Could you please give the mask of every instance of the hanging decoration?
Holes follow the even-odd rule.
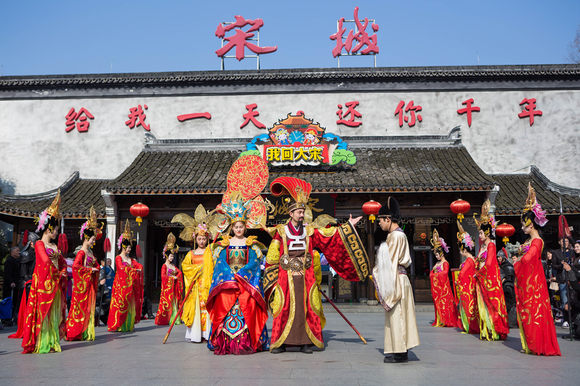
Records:
[[[379,212],[379,211],[382,206],[381,204],[373,200],[371,200],[362,205],[362,209],[365,214],[369,216],[370,221],[373,223],[376,218],[376,216]]]
[[[460,198],[451,203],[450,208],[453,213],[457,214],[457,218],[461,223],[464,218],[464,214],[468,212],[470,209],[470,203]]]
[[[137,232],[137,236],[136,249],[135,253],[137,258],[142,258],[142,252],[140,247],[139,236],[139,232]]]
[[[147,216],[149,213],[149,209],[147,205],[143,204],[140,202],[131,206],[130,209],[130,213],[137,218],[136,219],[138,226],[140,226],[142,221],[142,218]]]
[[[502,237],[502,242],[503,240],[504,244],[508,242],[510,237],[515,233],[515,229],[512,225],[505,223],[502,224],[496,227],[495,232],[497,236]]]

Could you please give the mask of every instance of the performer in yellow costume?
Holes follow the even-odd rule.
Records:
[[[194,242],[194,249],[188,252],[181,264],[184,278],[186,295],[192,285],[193,286],[184,304],[182,315],[182,320],[186,326],[185,338],[187,342],[200,343],[204,340],[208,341],[211,328],[211,321],[206,310],[206,306],[213,273],[213,262],[211,249],[209,245],[210,232],[206,221],[209,216],[201,203],[196,210],[194,218],[182,213],[175,216],[172,221],[180,223],[186,227],[179,236],[185,241]]]

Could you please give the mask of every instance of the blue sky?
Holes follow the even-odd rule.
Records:
[[[380,51],[376,61],[379,67],[478,65],[495,65],[522,64],[565,64],[568,44],[573,40],[580,21],[580,1],[431,1],[263,1],[185,1],[177,0],[155,1],[56,1],[4,0],[0,6],[0,71],[3,76],[24,75],[109,73],[220,70],[220,61],[215,52],[220,46],[220,40],[213,34],[221,21],[234,21],[234,15],[241,15],[247,19],[262,18],[265,26],[260,30],[261,46],[278,45],[278,51],[261,57],[261,69],[336,67],[337,63],[331,53],[335,43],[328,38],[336,31],[336,21],[340,18],[352,19],[355,5],[360,8],[359,17],[374,18],[381,29],[377,32]],[[255,60],[246,59],[241,62],[231,59],[225,63],[228,70],[255,69]],[[343,58],[340,65],[360,67],[372,66],[372,57]]]

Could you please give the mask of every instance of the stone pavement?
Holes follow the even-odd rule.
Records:
[[[97,329],[97,340],[93,342],[62,342],[62,354],[20,355],[20,340],[7,339],[8,334],[15,332],[15,327],[0,330],[0,385],[139,385],[266,385],[271,386],[300,385],[381,385],[390,384],[419,385],[576,385],[580,385],[580,341],[571,342],[558,338],[563,357],[539,357],[521,354],[519,331],[513,329],[506,342],[481,342],[477,336],[462,334],[453,328],[436,328],[429,326],[433,319],[433,312],[417,312],[421,345],[410,352],[410,362],[406,364],[384,364],[382,351],[384,314],[375,312],[347,312],[346,315],[368,341],[365,346],[336,312],[327,312],[327,325],[323,332],[327,348],[309,355],[294,351],[283,354],[258,353],[250,356],[216,356],[206,348],[205,344],[184,343],[184,326],[176,326],[166,344],[161,344],[168,327],[156,327],[152,320],[146,320],[137,325],[134,333],[108,333],[103,326]],[[557,332],[560,337],[567,331],[557,326]],[[267,325],[271,327],[271,317]]]

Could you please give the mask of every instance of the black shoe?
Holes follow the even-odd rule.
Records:
[[[565,334],[567,335],[562,335],[562,339],[571,340],[571,335],[569,334]]]
[[[281,345],[281,346],[272,350],[271,351],[272,354],[277,354],[286,352],[286,348],[285,345]]]
[[[404,363],[408,362],[408,354],[406,353],[395,353],[394,355],[386,356],[384,359],[384,363]]]
[[[307,354],[312,354],[313,352],[313,350],[307,345],[302,345],[300,349],[301,352]]]
[[[395,363],[407,363],[408,361],[408,354],[406,353],[403,353],[399,354],[394,354],[394,359]]]

